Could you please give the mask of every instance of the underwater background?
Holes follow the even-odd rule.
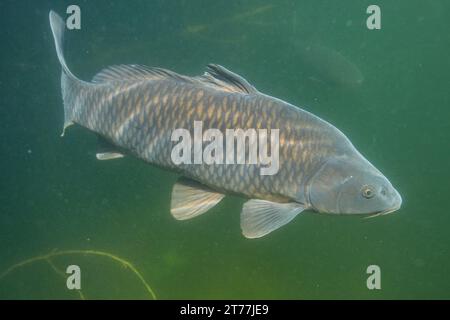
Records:
[[[124,1],[0,1],[0,148],[0,299],[153,299],[146,282],[160,299],[450,299],[450,213],[448,208],[450,187],[450,41],[449,2],[444,0],[354,1]],[[345,133],[361,153],[386,175],[403,197],[403,207],[396,213],[373,219],[305,213],[281,229],[261,239],[249,240],[241,235],[239,216],[244,199],[230,195],[208,213],[189,221],[176,221],[170,214],[171,189],[178,176],[129,157],[113,161],[98,161],[95,157],[97,142],[95,135],[80,127],[70,127],[62,139],[63,111],[60,84],[61,69],[57,59],[47,13],[52,9],[63,16],[71,3],[81,7],[81,30],[67,31],[65,50],[69,68],[82,79],[87,80],[107,65],[131,63],[162,67],[187,75],[201,75],[207,63],[221,64],[244,77],[259,90],[303,108],[330,122]],[[79,265],[82,273],[82,292],[67,290],[65,268],[71,264]],[[381,7],[381,30],[368,30],[366,9],[372,3]],[[367,290],[368,265],[378,265],[381,270],[381,290]],[[137,273],[123,262],[132,263]]]

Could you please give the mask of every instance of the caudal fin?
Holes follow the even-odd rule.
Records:
[[[49,16],[50,24],[54,39],[57,55],[60,63],[62,67],[65,74],[72,78],[77,79],[71,72],[68,68],[64,57],[63,46],[63,41],[65,28],[65,24],[62,18],[58,14],[53,11],[50,11]]]
[[[62,93],[64,104],[64,126],[62,135],[64,135],[64,130],[69,126],[75,122],[75,117],[76,109],[80,107],[77,98],[79,95],[80,91],[89,86],[89,84],[78,79],[68,68],[64,57],[63,46],[63,42],[65,27],[64,21],[58,14],[53,11],[50,11],[49,16],[49,20],[54,39],[57,55],[62,68],[61,83]]]

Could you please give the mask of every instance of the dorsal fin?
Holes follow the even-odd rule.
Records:
[[[117,81],[125,81],[129,80],[133,81],[146,80],[158,80],[171,78],[180,81],[184,81],[192,83],[202,83],[213,87],[216,89],[230,92],[253,93],[259,92],[242,77],[234,73],[219,65],[211,64],[207,65],[207,70],[204,75],[197,77],[192,77],[184,76],[169,70],[161,68],[157,68],[140,65],[133,65],[118,65],[107,67],[96,74],[92,80],[93,83],[103,83]]]
[[[136,65],[117,65],[108,67],[102,70],[93,77],[92,82],[95,83],[101,83],[113,81],[140,80],[154,80],[166,78],[173,78],[178,80],[189,81],[189,78],[168,70],[160,68],[154,68],[141,65]]]
[[[222,66],[213,64],[208,64],[207,69],[204,75],[197,78],[200,80],[207,83],[211,84],[220,89],[231,92],[254,93],[258,93],[257,89],[253,86],[246,80],[242,77],[230,71]]]

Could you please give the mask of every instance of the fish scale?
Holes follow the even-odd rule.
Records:
[[[226,176],[234,177],[229,180],[223,180],[220,175],[214,177],[209,174],[209,165],[183,165],[175,167],[170,157],[173,144],[170,139],[173,129],[184,128],[192,132],[194,121],[202,121],[203,129],[216,128],[223,132],[227,129],[279,129],[281,138],[280,149],[280,173],[272,177],[263,177],[272,181],[273,186],[279,185],[278,179],[283,179],[295,173],[300,185],[305,174],[301,171],[296,172],[295,167],[308,167],[307,163],[320,163],[320,158],[325,156],[334,148],[320,148],[320,145],[313,145],[315,151],[299,150],[298,146],[307,144],[310,136],[313,140],[315,135],[325,134],[331,129],[326,123],[312,115],[285,102],[262,94],[251,95],[247,94],[223,92],[214,88],[210,88],[199,83],[192,84],[169,78],[158,80],[136,80],[124,84],[117,80],[106,84],[92,84],[84,88],[86,94],[81,94],[79,100],[80,112],[71,121],[98,133],[116,145],[127,150],[136,150],[136,156],[144,160],[169,169],[176,169],[186,175],[197,179],[203,183],[224,191],[240,193],[250,197],[265,195],[264,191],[273,198],[279,197],[286,200],[294,197],[298,190],[295,186],[289,187],[290,191],[274,188],[249,192],[251,184],[258,185],[258,180],[262,178],[255,169],[255,176],[242,175],[242,165],[213,165],[213,167],[222,166]],[[317,127],[307,126],[301,127],[301,121],[311,124],[312,120],[325,127],[324,130],[316,132]],[[289,161],[295,153],[303,155],[294,161]],[[145,120],[142,125],[137,121],[142,115]],[[155,158],[151,155],[157,153],[160,157]],[[292,127],[300,127],[300,130],[292,130]],[[285,143],[289,140],[299,144]],[[141,133],[149,133],[142,138]],[[151,97],[164,97],[154,99]]]

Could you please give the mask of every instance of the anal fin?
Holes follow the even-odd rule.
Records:
[[[118,147],[114,145],[101,136],[97,134],[98,142],[98,151],[96,154],[96,158],[99,160],[111,160],[120,158],[124,157],[124,153],[120,151]]]
[[[120,158],[124,157],[124,155],[120,153],[112,152],[105,152],[103,153],[98,153],[96,154],[96,158],[99,160],[111,160]]]

